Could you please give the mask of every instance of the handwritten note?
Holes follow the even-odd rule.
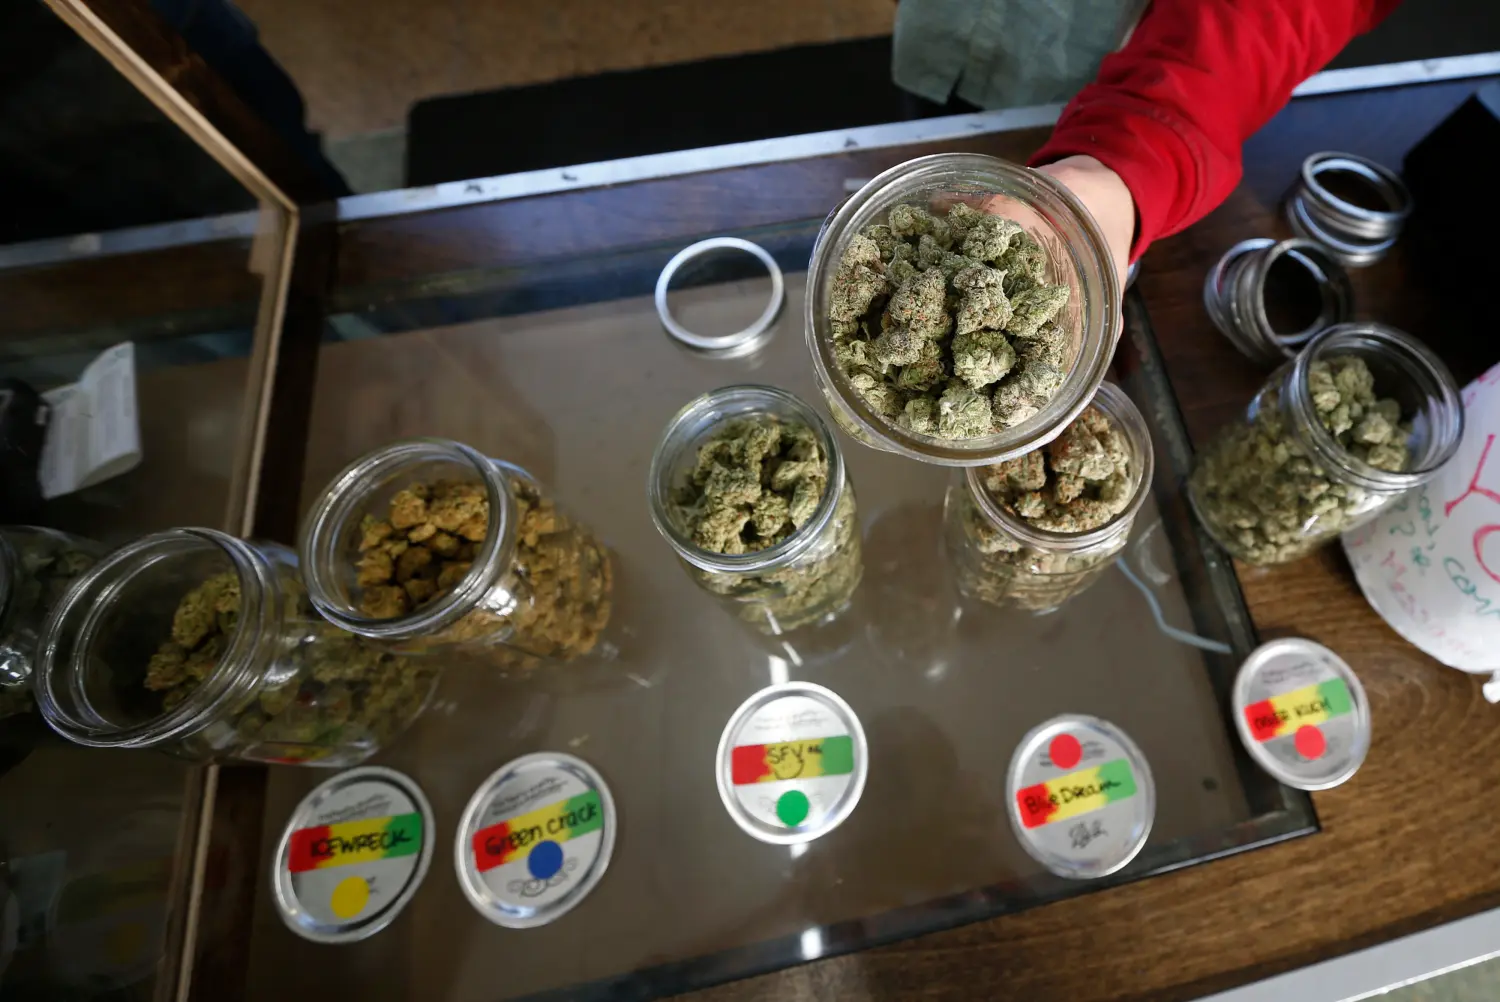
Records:
[[[1446,665],[1475,673],[1500,672],[1500,443],[1500,368],[1498,364],[1464,390],[1465,434],[1458,452],[1433,481],[1403,497],[1371,522],[1344,535],[1344,545],[1364,593],[1376,610],[1406,639]]]

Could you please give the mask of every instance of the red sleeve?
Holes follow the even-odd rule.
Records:
[[[1049,141],[1031,161],[1034,166],[1078,153],[1093,156],[1117,173],[1132,192],[1139,220],[1132,261],[1155,239],[1175,233],[1209,213],[1231,193],[1242,177],[1241,148],[1245,140],[1285,105],[1295,87],[1330,61],[1354,35],[1370,29],[1396,7],[1400,0],[1154,0],[1125,47],[1103,60],[1096,81],[1083,89],[1066,107]]]

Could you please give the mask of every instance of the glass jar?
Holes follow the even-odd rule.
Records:
[[[793,394],[768,386],[732,386],[710,392],[689,403],[670,421],[653,455],[648,485],[651,513],[657,529],[678,554],[688,572],[703,589],[720,598],[733,614],[765,634],[776,635],[831,619],[848,607],[862,574],[860,538],[855,496],[837,441],[818,413]],[[695,544],[687,508],[677,498],[699,464],[700,447],[730,421],[759,418],[770,419],[785,427],[807,428],[828,465],[825,486],[809,517],[786,538],[764,549],[736,554],[717,553]]]
[[[1113,384],[1103,383],[1092,403],[1124,436],[1129,458],[1126,504],[1104,525],[1088,531],[1067,533],[1044,530],[1006,509],[983,487],[984,468],[968,468],[948,489],[944,505],[945,543],[959,588],[966,596],[1004,607],[1012,606],[1036,612],[1051,612],[1092,585],[1111,565],[1128,540],[1135,516],[1150,491],[1154,467],[1154,455],[1149,430],[1140,412],[1126,394]]]
[[[531,670],[545,660],[565,661],[594,651],[610,616],[612,585],[611,557],[588,528],[565,513],[524,469],[485,456],[468,446],[444,439],[417,439],[381,448],[352,463],[329,484],[304,523],[299,547],[311,601],[330,622],[351,632],[414,654],[462,647],[486,650],[500,666]]]
[[[175,529],[144,537],[101,560],[75,584],[45,624],[37,659],[36,696],[43,716],[56,732],[76,743],[97,747],[158,748],[195,759],[294,763],[341,767],[360,762],[396,737],[423,711],[439,676],[431,662],[399,656],[334,627],[316,615],[299,578],[295,553],[274,543],[247,542],[210,529]]]
[[[805,297],[805,330],[818,384],[837,423],[863,444],[929,463],[952,466],[981,466],[1017,456],[1047,443],[1081,412],[1102,382],[1115,344],[1123,328],[1120,285],[1104,235],[1088,211],[1069,190],[1044,173],[979,154],[947,153],[907,161],[874,178],[829,215],[817,239],[808,272],[810,286]],[[947,440],[913,431],[874,411],[853,387],[835,355],[835,339],[829,315],[833,283],[851,241],[868,226],[886,221],[892,208],[902,205],[941,208],[961,202],[1012,219],[1029,232],[1046,251],[1045,282],[1069,287],[1068,301],[1055,319],[1062,332],[1063,383],[1035,414],[995,433],[971,439]]]
[[[45,618],[73,582],[92,565],[105,550],[100,544],[51,529],[25,526],[0,526],[0,719],[29,711],[33,704],[31,687],[37,641]]]
[[[1268,565],[1298,559],[1334,537],[1367,521],[1402,493],[1431,479],[1457,448],[1462,435],[1463,415],[1458,388],[1445,365],[1422,343],[1402,331],[1372,322],[1335,325],[1315,336],[1297,357],[1274,371],[1241,418],[1222,429],[1197,456],[1188,483],[1188,498],[1200,522],[1221,547],[1247,564]],[[1404,451],[1404,463],[1388,454],[1373,466],[1340,442],[1324,421],[1341,424],[1352,440]],[[1370,387],[1360,385],[1357,368],[1328,375],[1344,359],[1359,360],[1373,377],[1374,406],[1369,406]],[[1364,400],[1349,414],[1350,401]],[[1381,425],[1392,425],[1386,438]]]

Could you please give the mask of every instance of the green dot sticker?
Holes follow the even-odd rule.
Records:
[[[810,803],[806,795],[798,790],[789,790],[780,796],[776,802],[776,816],[788,827],[795,828],[808,818],[810,810]]]

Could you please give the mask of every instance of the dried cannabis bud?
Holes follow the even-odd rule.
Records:
[[[985,492],[1007,512],[1042,531],[1075,535],[1088,533],[1106,526],[1128,507],[1133,493],[1131,445],[1125,435],[1100,408],[1089,407],[1048,446],[984,469],[980,478]],[[1050,547],[1020,538],[982,512],[967,488],[954,487],[948,499],[949,543],[955,554],[960,587],[967,595],[1000,605],[1013,604],[1036,611],[1055,608],[1093,582],[1125,544],[1128,532],[1115,533],[1095,544]]]
[[[31,674],[38,636],[42,623],[70,585],[95,563],[96,557],[92,544],[43,529],[12,527],[2,530],[14,556],[14,563],[7,568],[9,592],[2,614],[3,631],[0,635],[0,720],[32,709]]]
[[[290,575],[282,575],[290,612],[283,624],[286,634],[276,642],[283,652],[264,674],[259,689],[235,710],[231,722],[238,752],[253,758],[281,761],[357,761],[397,735],[420,713],[436,681],[436,668],[387,652],[318,618],[298,581]],[[194,692],[216,669],[235,636],[242,599],[238,575],[231,571],[209,577],[182,597],[174,614],[170,634],[147,663],[144,685],[150,691],[162,693],[162,712],[170,711]],[[222,741],[211,750],[224,750]]]
[[[738,555],[768,550],[790,538],[810,522],[827,490],[840,488],[829,484],[829,463],[812,429],[767,415],[726,420],[699,448],[694,469],[674,495],[677,516],[697,547],[714,553]],[[734,601],[743,619],[776,634],[812,623],[841,608],[851,597],[862,569],[852,486],[844,484],[831,519],[820,538],[786,564],[743,573],[721,573],[692,569],[705,589]]]
[[[494,640],[522,653],[512,664],[530,669],[538,658],[569,659],[593,650],[610,616],[612,573],[608,552],[584,529],[566,516],[534,485],[517,476],[511,478],[517,528],[515,559],[498,587],[520,601],[485,603],[429,639],[436,644]],[[356,581],[362,590],[359,609],[372,618],[393,618],[421,608],[448,594],[466,577],[489,528],[489,503],[481,483],[442,481],[413,484],[392,497],[386,520],[367,515],[362,523]],[[511,607],[509,612],[495,612],[494,607]]]
[[[1236,422],[1223,430],[1200,455],[1188,483],[1195,508],[1220,543],[1238,558],[1252,564],[1276,564],[1301,557],[1329,538],[1352,527],[1382,504],[1386,497],[1344,482],[1313,460],[1280,404],[1279,379],[1275,376],[1253,406],[1249,423]],[[1311,362],[1308,373],[1308,388],[1319,423],[1349,456],[1378,470],[1398,473],[1407,471],[1410,461],[1407,442],[1412,432],[1396,400],[1376,397],[1373,375],[1361,357],[1347,355]]]
[[[1004,508],[1043,531],[1074,534],[1092,531],[1105,525],[1128,506],[1132,492],[1130,444],[1123,432],[1097,407],[1089,407],[1048,446],[985,469],[982,478],[985,489]]]
[[[1066,333],[1054,322],[1069,300],[1067,285],[1046,285],[1047,254],[1041,244],[1016,222],[957,203],[943,217],[911,204],[892,208],[887,223],[869,226],[852,240],[835,273],[830,292],[829,316],[835,356],[851,387],[876,414],[911,431],[953,441],[983,437],[1031,418],[1054,396],[1064,381]]]
[[[362,522],[356,583],[362,590],[359,607],[365,615],[382,620],[402,616],[446,594],[465,577],[489,526],[489,503],[482,484],[438,481],[430,485],[417,482],[393,495],[385,521],[366,514]]]

